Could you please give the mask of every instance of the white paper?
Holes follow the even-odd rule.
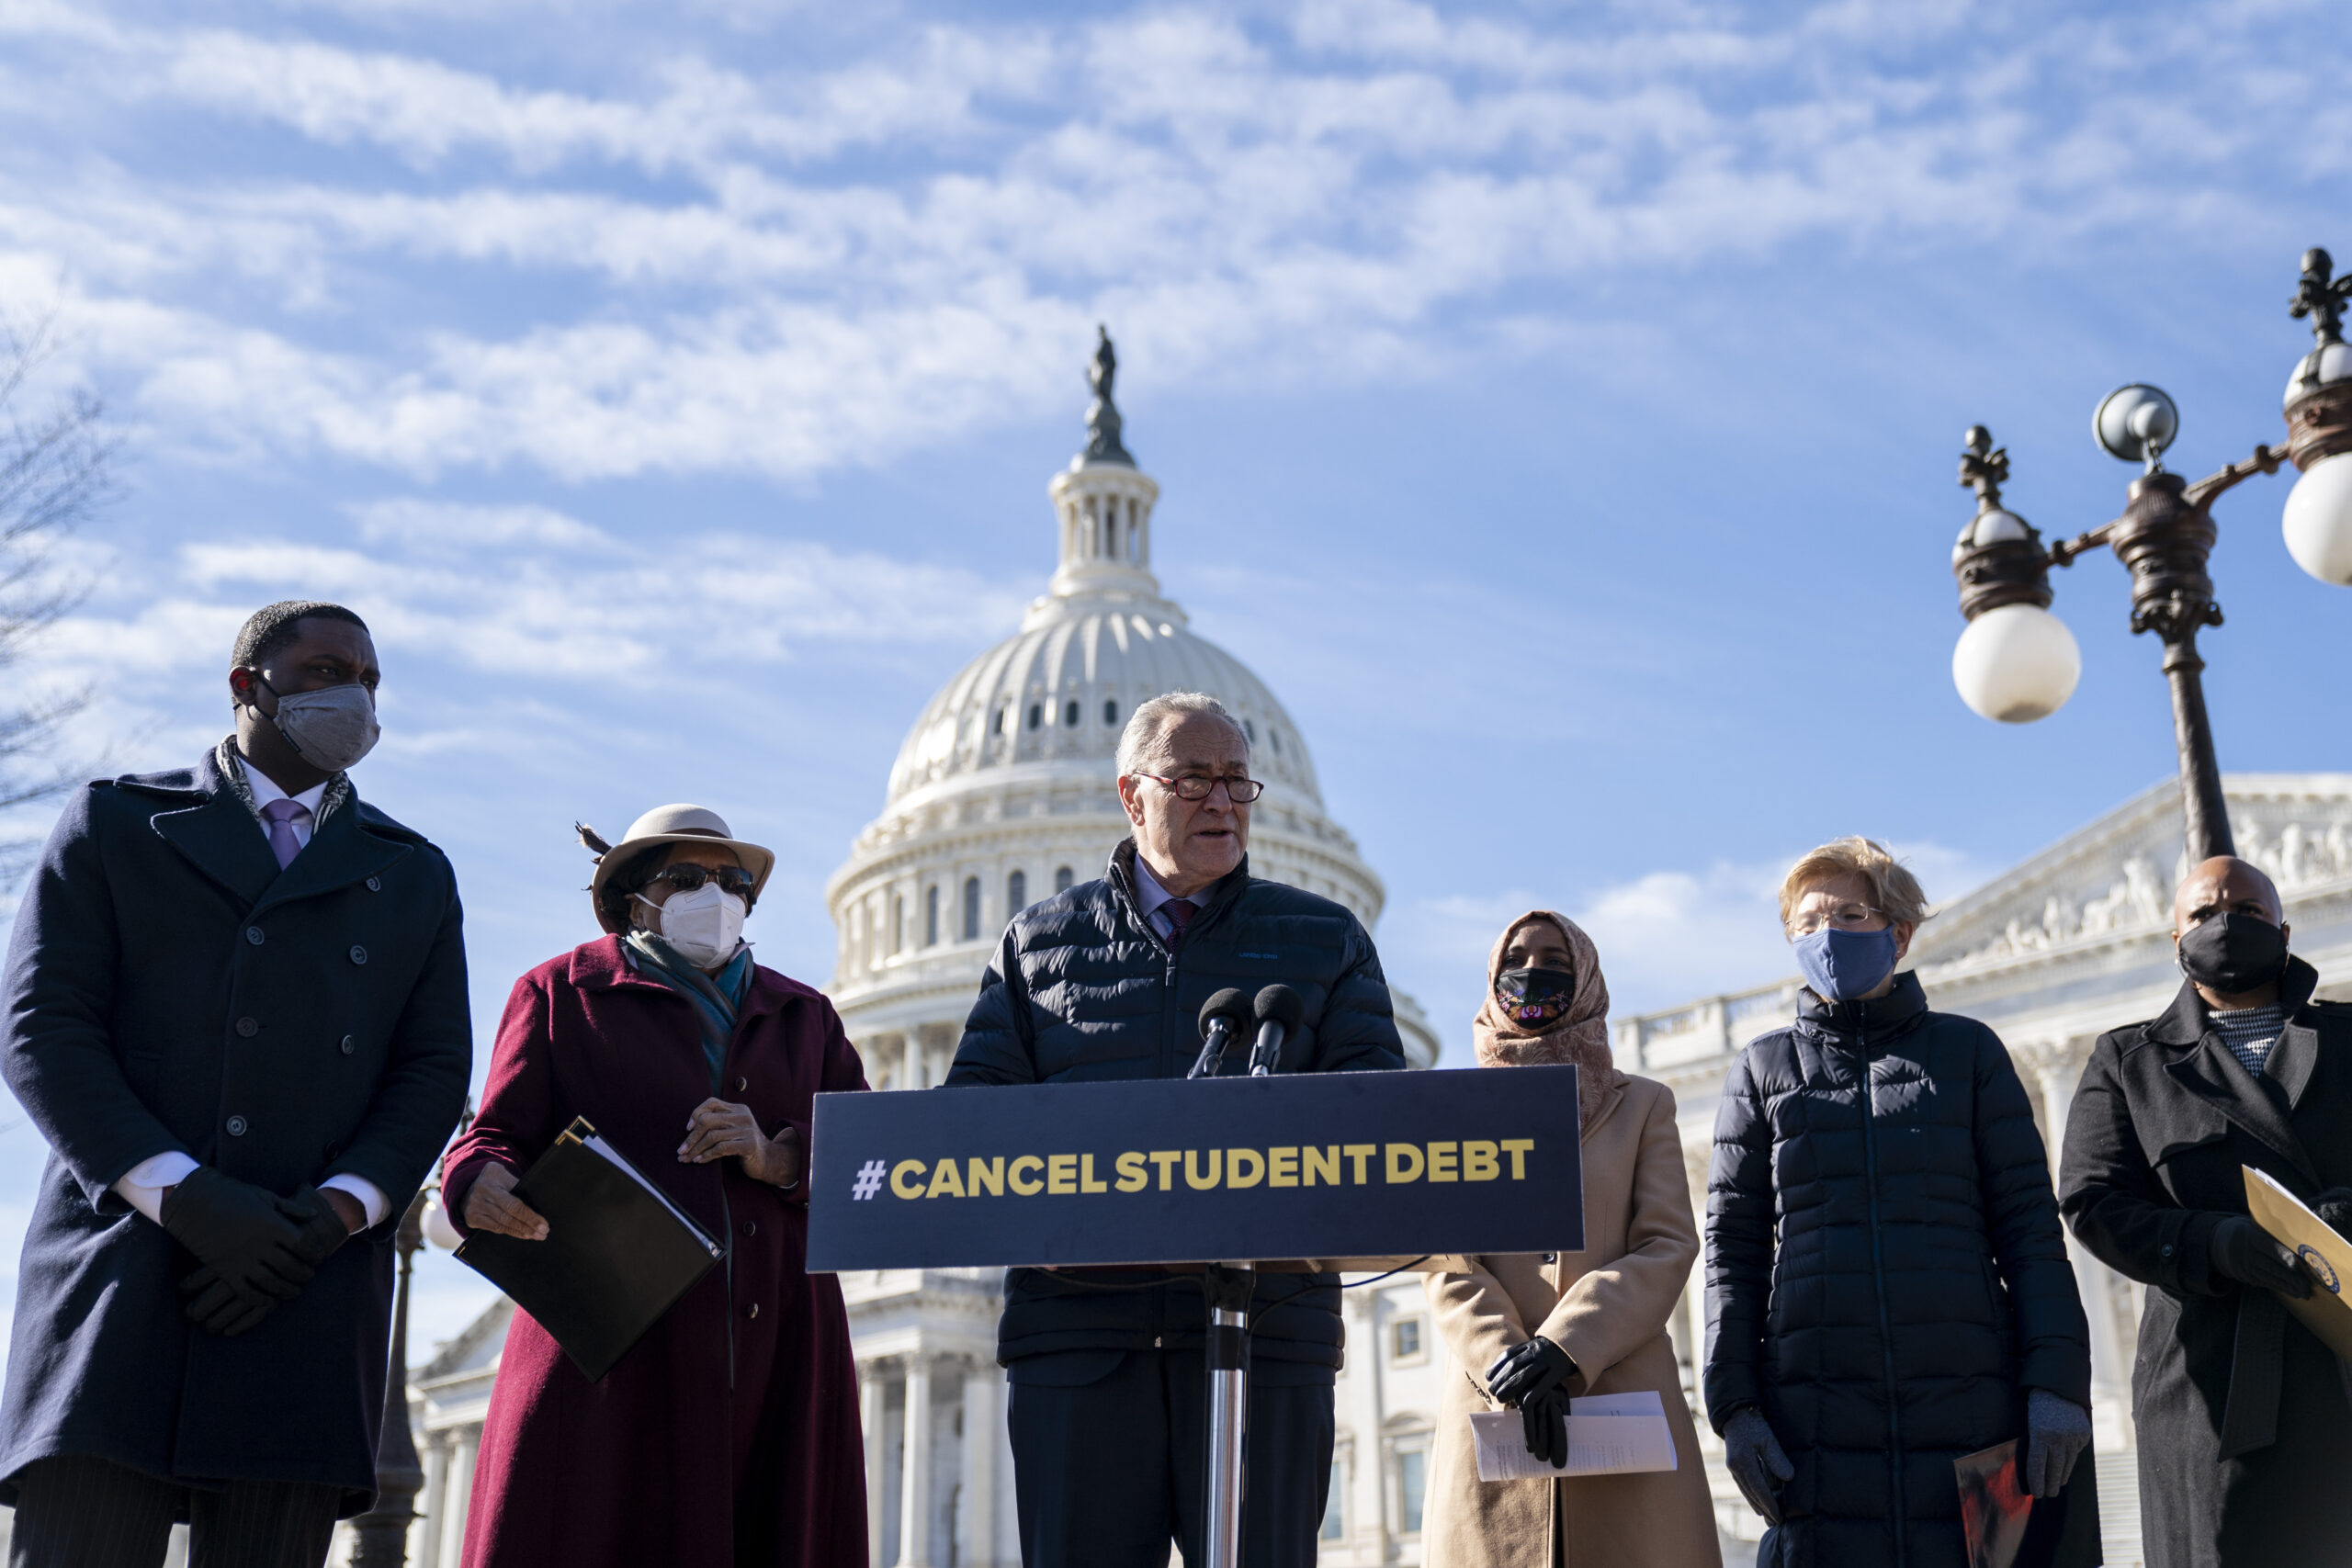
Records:
[[[1654,1390],[1572,1399],[1567,1421],[1568,1463],[1561,1469],[1537,1460],[1526,1447],[1522,1417],[1517,1410],[1473,1414],[1470,1417],[1480,1480],[1487,1482],[1670,1471],[1678,1469],[1678,1460],[1659,1394]]]

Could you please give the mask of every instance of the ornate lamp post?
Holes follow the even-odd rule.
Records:
[[[381,1431],[376,1462],[379,1498],[373,1509],[353,1520],[354,1540],[353,1568],[404,1568],[410,1524],[415,1517],[414,1503],[424,1478],[413,1441],[408,1403],[407,1323],[413,1258],[424,1243],[424,1218],[429,1194],[420,1190],[405,1211],[395,1235],[398,1277]]]
[[[2291,317],[2310,317],[2318,345],[2296,366],[2283,401],[2289,438],[2283,447],[2257,446],[2253,456],[2192,483],[2165,469],[2160,459],[2178,430],[2177,410],[2163,390],[2136,382],[2107,396],[2094,414],[2094,435],[2104,451],[2144,468],[2130,487],[2124,514],[2079,536],[2044,547],[2039,531],[2002,505],[2000,487],[2008,480],[2008,459],[1982,425],[1968,431],[1959,481],[1977,492],[1978,510],[1955,544],[1952,563],[1968,626],[1954,649],[1954,679],[1963,700],[1981,716],[2004,722],[2030,722],[2064,705],[2080,676],[2080,658],[2073,635],[2052,614],[2049,571],[2102,545],[2110,547],[2132,574],[2133,632],[2156,632],[2172,695],[2188,847],[2193,859],[2232,853],[2233,847],[2202,689],[2197,632],[2223,621],[2206,565],[2218,533],[2210,513],[2213,500],[2240,482],[2290,462],[2302,473],[2286,503],[2282,527],[2290,554],[2312,576],[2352,586],[2352,353],[2341,333],[2352,276],[2334,277],[2327,251],[2306,252],[2301,286],[2290,305]]]

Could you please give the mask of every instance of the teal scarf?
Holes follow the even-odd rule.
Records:
[[[685,996],[695,1007],[703,1052],[707,1059],[714,1095],[721,1086],[725,1061],[741,1007],[750,989],[754,969],[749,946],[744,946],[714,975],[708,975],[688,963],[661,936],[640,930],[632,930],[624,938],[623,952],[633,970]]]

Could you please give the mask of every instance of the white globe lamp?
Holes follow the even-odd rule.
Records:
[[[2312,577],[2333,585],[2352,586],[2352,452],[2324,458],[2301,476],[2290,491],[2283,512],[2283,534],[2287,547],[2297,563]]]
[[[2029,603],[2015,603],[1983,611],[1967,625],[1953,651],[1953,677],[1960,694],[1970,708],[1986,719],[2013,724],[2032,722],[2058,710],[2073,695],[2082,668],[2078,645],[2067,626],[2049,610]]]

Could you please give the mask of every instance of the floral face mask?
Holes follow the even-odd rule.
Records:
[[[1570,971],[1544,967],[1527,967],[1503,971],[1497,976],[1494,992],[1506,1016],[1518,1027],[1528,1032],[1543,1032],[1557,1024],[1568,1010],[1576,991],[1576,976]]]

